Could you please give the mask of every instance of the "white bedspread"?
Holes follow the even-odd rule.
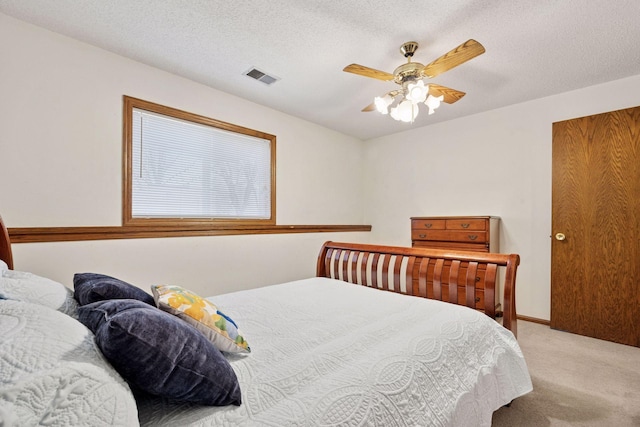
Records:
[[[242,385],[242,406],[217,408],[175,404],[152,398],[138,400],[141,425],[220,426],[490,426],[493,411],[532,390],[531,380],[518,344],[510,332],[482,313],[460,306],[386,292],[324,278],[315,278],[209,298],[235,320],[251,346],[252,353],[248,355],[227,355]]]

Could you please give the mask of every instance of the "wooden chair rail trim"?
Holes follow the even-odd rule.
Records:
[[[328,241],[323,246],[318,257],[316,276],[321,277],[328,277],[382,290],[425,298],[437,299],[445,302],[463,305],[476,309],[476,293],[480,288],[484,294],[484,313],[495,320],[496,314],[494,302],[498,267],[505,267],[503,325],[517,336],[517,329],[515,303],[515,287],[516,271],[520,261],[519,255],[462,251],[453,251],[425,248],[414,248],[334,242]],[[480,269],[485,271],[483,287],[479,288],[476,275]],[[427,276],[431,272],[431,290],[429,288]],[[406,260],[406,272],[403,278],[402,269]],[[427,296],[432,289],[433,296]],[[401,278],[405,281],[404,290]],[[445,286],[449,291],[443,292]]]
[[[316,233],[329,232],[371,232],[371,225],[261,225],[252,226],[232,225],[209,227],[199,225],[178,227],[170,226],[107,226],[85,227],[43,227],[9,228],[8,232],[12,243],[28,243],[97,240],[179,237],[233,235],[264,234]]]

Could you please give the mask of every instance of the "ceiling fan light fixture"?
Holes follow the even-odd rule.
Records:
[[[375,97],[374,102],[361,110],[367,112],[375,110],[383,114],[388,114],[395,120],[413,123],[419,112],[419,104],[424,103],[428,108],[428,114],[433,114],[443,101],[450,104],[459,101],[466,93],[436,84],[425,84],[423,78],[433,78],[472,59],[485,52],[485,48],[474,39],[470,39],[426,65],[411,60],[418,47],[418,43],[414,41],[404,43],[399,49],[408,62],[399,66],[391,73],[386,72],[356,64],[351,64],[345,67],[343,71],[383,81],[392,81],[400,86],[400,89],[390,91],[382,97]],[[431,95],[430,92],[441,95],[437,96]],[[448,95],[446,101],[444,95]]]
[[[393,119],[404,122],[409,123],[414,121],[418,114],[418,107],[414,103],[406,99],[401,102],[395,107],[390,109],[390,114]]]
[[[377,111],[385,115],[389,113],[389,107],[392,103],[395,100],[388,94],[384,95],[386,96],[380,97],[375,97],[374,99],[374,103]]]
[[[390,109],[390,117],[397,121],[400,121],[400,117],[398,112],[398,108],[397,106]]]
[[[444,95],[437,96],[429,95],[426,99],[424,103],[429,109],[429,115],[433,114],[435,111],[440,105],[444,98]]]
[[[409,83],[407,86],[406,99],[407,99],[414,103],[418,103],[425,102],[428,94],[429,89],[427,84],[427,87],[422,80],[418,81],[413,83]]]

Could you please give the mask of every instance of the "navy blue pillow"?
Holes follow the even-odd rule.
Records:
[[[142,391],[174,400],[214,406],[241,405],[241,392],[235,372],[220,351],[197,330],[177,317],[137,300],[125,299],[115,299],[93,303],[79,307],[78,312],[79,320],[94,332],[96,343],[107,359],[123,378]]]
[[[91,273],[76,273],[73,278],[74,288],[74,296],[80,305],[83,305],[99,301],[114,299],[134,299],[142,301],[155,307],[155,302],[152,296],[141,289],[135,286],[116,278],[101,274]]]

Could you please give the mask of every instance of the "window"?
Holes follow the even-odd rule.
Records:
[[[124,225],[154,225],[222,224],[275,225],[275,136],[126,96],[124,102]]]

